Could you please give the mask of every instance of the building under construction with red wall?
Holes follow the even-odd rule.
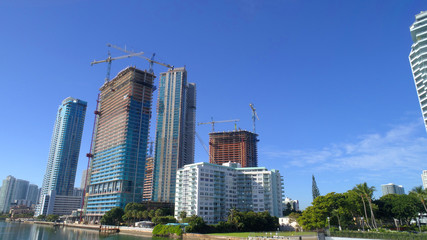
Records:
[[[220,165],[224,163],[231,162],[240,163],[242,167],[258,167],[257,142],[259,141],[257,138],[257,134],[244,130],[234,130],[236,131],[222,132],[212,132],[209,134],[210,138],[209,143],[209,156],[210,154],[209,162],[214,164],[218,164]]]

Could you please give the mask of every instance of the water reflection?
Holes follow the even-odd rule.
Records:
[[[14,240],[18,239],[39,240],[52,240],[50,239],[59,240],[65,239],[82,240],[152,240],[171,240],[166,238],[151,238],[120,234],[102,235],[101,236],[97,230],[93,230],[73,228],[65,227],[54,227],[46,225],[33,224],[21,223],[12,223],[8,222],[0,221],[0,240]]]

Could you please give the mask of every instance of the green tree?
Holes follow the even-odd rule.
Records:
[[[158,208],[155,212],[155,216],[157,217],[164,216],[164,214],[163,210],[159,208],[159,210]]]
[[[40,215],[35,218],[38,220],[45,220],[46,218],[46,216],[44,215]]]
[[[119,207],[116,207],[112,209],[105,213],[101,219],[101,224],[106,225],[118,225],[122,222],[122,218],[124,214],[124,210],[123,209]]]
[[[346,198],[344,194],[331,192],[324,196],[320,196],[315,199],[312,206],[307,207],[305,211],[303,211],[301,216],[298,218],[298,222],[304,229],[311,230],[325,228],[327,224],[327,217],[333,216],[333,211],[337,209],[340,214],[340,221],[341,219],[341,215],[348,214],[345,210],[346,202]],[[338,220],[335,220],[335,218],[330,218],[331,224],[335,224],[339,225]]]
[[[50,222],[53,222],[59,219],[59,215],[51,214],[49,215],[47,215],[46,220]]]
[[[131,202],[132,203],[128,203],[125,207],[124,212],[125,210],[125,213],[129,211],[135,210],[139,211],[143,211],[147,209],[146,208],[143,204],[139,203]]]
[[[419,187],[415,187],[410,191],[410,195],[414,195],[415,196],[419,199],[423,206],[426,213],[427,213],[427,210],[425,202],[427,198],[427,190],[422,187],[423,186],[417,186]]]
[[[318,196],[320,196],[320,192],[315,179],[314,175],[312,175],[312,196],[314,201]]]
[[[394,218],[395,219],[403,220],[408,225],[410,224],[410,220],[416,217],[417,215],[423,208],[421,204],[415,195],[397,194],[389,194],[384,196],[383,196],[377,201],[380,207],[379,212],[382,219],[390,223],[394,222]]]
[[[155,218],[155,209],[154,211],[153,209],[148,212],[148,216],[151,220],[154,216]]]
[[[194,215],[189,218],[189,226],[186,227],[186,231],[192,233],[205,233],[209,232],[209,228],[208,226],[203,219],[204,218]]]
[[[365,182],[361,184],[357,184],[352,190],[359,194],[363,203],[365,214],[366,219],[367,223],[368,223],[368,216],[366,212],[366,208],[365,199],[367,200],[369,205],[371,217],[371,221],[372,227],[368,224],[369,227],[377,229],[377,226],[373,211],[372,202],[372,198],[374,190],[375,192],[375,188],[374,186],[370,187],[369,188],[366,182]]]
[[[145,220],[149,218],[148,215],[148,210],[144,210],[142,213],[142,218]]]
[[[186,211],[181,211],[179,214],[179,219],[180,217],[181,221],[185,219],[187,216],[187,215]]]

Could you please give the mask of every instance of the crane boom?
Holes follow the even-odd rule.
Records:
[[[111,63],[113,60],[117,60],[121,59],[128,58],[136,56],[140,56],[140,55],[144,54],[144,52],[134,53],[117,57],[112,58],[110,54],[110,52],[108,52],[108,58],[104,60],[95,61],[91,62],[91,66],[94,66],[92,65],[105,62],[108,64],[107,73],[106,77],[105,82],[108,82],[110,78]]]
[[[198,123],[198,125],[212,124],[212,132],[215,132],[214,127],[215,124],[218,123],[233,122],[238,122],[241,120],[239,119],[228,120],[214,121],[213,118],[211,122],[206,122]]]
[[[156,61],[154,59],[155,54],[154,53],[151,59],[147,57],[143,56],[137,56],[139,57],[146,60],[150,63],[150,70],[151,74],[153,72],[152,68],[152,64],[155,63],[171,69],[174,69],[174,66],[164,63]],[[131,54],[135,52],[124,49],[112,44],[107,44],[108,47],[112,47],[118,50],[122,51],[126,53],[130,53]]]

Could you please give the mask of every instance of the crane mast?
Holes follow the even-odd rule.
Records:
[[[256,120],[259,120],[256,110],[253,104],[251,102],[249,105],[251,108],[252,112],[253,128],[253,132],[256,133]]]

